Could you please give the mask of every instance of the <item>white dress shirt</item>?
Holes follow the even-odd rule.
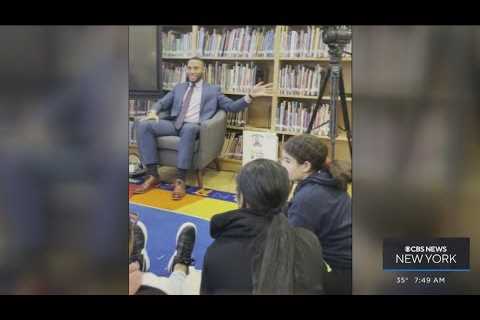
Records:
[[[200,80],[194,84],[193,92],[191,97],[190,104],[184,119],[184,122],[190,122],[197,123],[199,122],[200,108],[202,94],[203,88],[203,80]],[[186,93],[183,98],[184,102],[187,95],[189,89],[187,89]]]

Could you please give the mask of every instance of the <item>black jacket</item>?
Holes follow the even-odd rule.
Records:
[[[252,294],[253,287],[252,282],[252,265],[256,237],[269,226],[271,219],[251,209],[240,209],[212,216],[210,227],[210,233],[214,241],[207,250],[204,259],[201,284],[201,294]],[[325,267],[321,254],[321,247],[315,235],[306,229],[300,228],[295,228],[295,249],[296,263],[302,263],[302,272],[296,271],[294,281],[295,293],[306,293],[323,294],[323,274]]]
[[[288,208],[288,218],[290,223],[294,226],[306,228],[314,232],[319,239],[322,246],[324,260],[334,269],[351,269],[352,249],[352,216],[351,199],[348,193],[338,188],[334,179],[329,172],[322,170],[311,175],[298,184]]]

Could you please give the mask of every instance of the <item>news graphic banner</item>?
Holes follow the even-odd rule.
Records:
[[[384,271],[427,271],[431,272],[470,271],[470,238],[443,238],[421,239],[412,240],[406,239],[389,238],[384,240],[383,245],[383,267]]]

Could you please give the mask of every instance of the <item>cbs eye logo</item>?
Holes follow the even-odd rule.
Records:
[[[418,253],[425,252],[425,250],[424,246],[408,246],[408,245],[404,247],[404,251],[408,253]]]

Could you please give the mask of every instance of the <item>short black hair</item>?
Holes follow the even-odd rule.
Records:
[[[246,164],[240,171],[236,178],[237,186],[237,193],[242,195],[245,204],[253,209],[267,211],[274,209],[281,209],[285,206],[290,190],[290,185],[287,170],[277,162],[266,159],[256,159]]]
[[[192,60],[196,60],[202,62],[203,65],[205,65],[205,64],[204,60],[197,56],[195,56],[191,58],[187,61],[187,63]]]

